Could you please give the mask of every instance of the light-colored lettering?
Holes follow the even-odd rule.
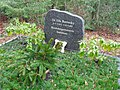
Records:
[[[62,34],[67,35],[67,33],[57,31],[58,34]]]
[[[62,19],[62,23],[65,23],[74,25],[74,22],[71,21],[71,22],[63,20]]]
[[[51,29],[53,29],[57,30],[70,32],[74,33],[74,31],[72,30],[64,29],[56,27],[51,26]]]

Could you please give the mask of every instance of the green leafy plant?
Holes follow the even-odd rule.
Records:
[[[107,1],[103,0],[75,0],[77,1],[71,0],[51,0],[53,4],[54,7],[60,9],[65,10],[76,13],[78,15],[82,16],[85,20],[85,28],[88,29],[92,30],[96,30],[96,28],[99,28],[105,26],[105,27],[109,27],[112,31],[116,29],[115,27],[117,27],[117,23],[119,23],[120,15],[119,16],[120,12],[119,8],[120,10],[119,4],[120,4],[119,0],[105,0]]]
[[[19,55],[15,57],[13,53],[12,58],[5,58],[5,62],[4,59],[2,63],[3,65],[0,67],[3,69],[0,69],[1,71],[1,85],[2,89],[9,89],[7,90],[15,89],[19,89],[19,90],[24,88],[25,89],[37,89],[42,88],[43,84],[45,80],[50,78],[47,78],[47,74],[50,73],[50,69],[51,71],[54,67],[55,60],[54,56],[55,57],[57,53],[57,50],[52,48],[51,45],[51,41],[47,44],[45,43],[44,39],[44,34],[42,31],[42,30],[37,29],[36,25],[34,24],[25,23],[25,22],[22,23],[17,19],[14,20],[16,21],[11,24],[12,26],[7,27],[7,32],[11,34],[10,35],[14,34],[19,35],[27,35],[26,42],[26,49],[25,47],[17,52],[15,52]],[[4,56],[6,57],[5,54]],[[15,27],[17,28],[14,28]],[[22,40],[22,37],[21,38]]]
[[[114,55],[117,55],[120,51],[120,43],[119,42],[111,41],[113,40],[108,40],[107,42],[102,38],[100,38],[99,41],[99,45],[101,49],[105,52],[111,52],[113,56]]]
[[[99,47],[98,48],[96,40],[93,39],[88,42],[90,43],[85,42],[85,41],[80,43],[80,50],[79,55],[82,57],[87,57],[91,60],[93,60],[98,63],[102,61],[103,61],[104,57],[100,54]]]
[[[43,70],[43,74],[44,72],[46,73],[50,70],[51,75],[49,80],[44,80],[44,76],[45,75],[41,76],[41,81],[40,83],[36,81],[36,85],[32,84],[34,79],[34,76],[32,76],[30,71],[34,70],[33,71],[34,74],[36,67],[35,68],[31,66],[31,64],[38,61],[31,61],[34,60],[31,58],[26,59],[28,56],[29,58],[29,49],[27,49],[21,44],[20,44],[22,40],[21,41],[17,40],[15,40],[11,42],[7,44],[6,44],[0,48],[0,85],[3,90],[12,90],[10,89],[17,90],[62,90],[93,90],[91,89],[98,90],[105,90],[103,89],[109,90],[114,89],[112,90],[117,90],[119,87],[118,83],[118,79],[119,77],[117,68],[118,68],[116,61],[112,58],[108,58],[98,67],[95,62],[92,61],[87,58],[82,58],[78,57],[78,52],[66,52],[63,54],[59,53],[53,58],[56,60],[54,64],[56,65],[54,66],[56,67],[52,68],[52,63],[50,67],[53,69],[50,69]],[[23,86],[23,82],[25,79],[25,77],[28,78],[28,79],[26,83],[24,85],[26,86]],[[27,76],[29,72],[32,82],[31,80],[29,84],[29,78]],[[25,68],[25,74],[24,76],[23,69],[21,68]],[[18,76],[18,71],[21,75],[22,76]],[[35,59],[39,57],[36,56],[32,58],[34,58]],[[29,61],[33,63],[28,63]],[[42,63],[37,62],[40,64]],[[31,49],[34,50],[34,49],[35,48]],[[20,69],[21,71],[21,72],[19,71]],[[24,62],[27,61],[26,63]],[[24,64],[21,63],[23,62]],[[15,64],[18,63],[20,64]],[[30,64],[30,69],[29,67]]]
[[[116,32],[118,29],[117,24],[119,24],[120,16],[120,8],[119,4],[120,4],[119,0],[74,0],[43,0],[28,0],[30,1],[24,0],[5,0],[1,0],[0,5],[0,12],[5,15],[6,15],[10,18],[13,17],[13,18],[17,17],[22,19],[26,21],[28,21],[35,22],[39,24],[42,23],[43,25],[43,20],[46,13],[49,9],[53,8],[57,8],[57,9],[69,11],[81,16],[85,19],[85,28],[87,29],[96,30],[96,28],[99,28],[105,26],[105,27],[109,27],[112,31]]]
[[[113,54],[115,55],[115,51],[120,49],[120,43],[114,42],[115,41],[110,41],[106,42],[103,38],[98,38],[94,37],[88,41],[85,41],[85,40],[80,43],[80,52],[79,53],[80,57],[86,57],[90,58],[90,59],[95,61],[95,62],[99,63],[105,60],[106,58],[107,57],[103,54],[113,51],[111,52],[114,52]]]
[[[33,43],[32,48],[33,49],[29,48],[25,49],[25,51],[23,50],[24,51],[19,51],[19,57],[15,58],[9,58],[8,57],[9,61],[7,60],[3,62],[6,63],[6,67],[2,67],[1,74],[1,86],[3,89],[7,89],[8,88],[9,90],[12,89],[23,89],[21,88],[28,89],[37,88],[39,85],[39,88],[42,88],[43,83],[46,78],[46,76],[50,69],[51,70],[52,70],[54,66],[55,60],[54,58],[56,54],[55,49],[52,49],[49,44],[44,44],[39,42],[38,44],[34,45]],[[7,62],[11,61],[10,62],[10,63]],[[22,57],[20,57],[21,55]],[[23,53],[23,56],[22,55]]]
[[[105,89],[118,89],[118,85],[117,81],[118,77],[117,65],[115,61],[111,58],[106,59],[103,64],[102,64],[98,67],[95,62],[92,61],[87,58],[80,58],[78,57],[78,53],[74,52],[68,52],[64,54],[59,54],[55,57],[58,59],[59,59],[56,64],[57,66],[53,71],[53,75],[51,80],[46,82],[44,89],[49,90],[82,90],[87,90],[92,89],[96,90]]]
[[[1,0],[0,5],[0,12],[5,15],[9,17],[7,18],[13,18],[17,17],[23,20],[33,22],[39,23],[37,24],[43,23],[43,18],[46,11],[48,10],[49,6],[51,6],[51,5],[50,1],[52,0],[43,0],[45,1],[39,0],[28,0],[30,1],[22,0],[23,1],[19,0],[8,0],[10,1],[6,0]]]
[[[31,34],[36,32],[37,31],[37,27],[36,24],[33,23],[33,24],[28,23],[24,22],[20,22],[18,18],[15,18],[11,20],[11,22],[7,28],[6,26],[6,31],[9,36],[12,35],[25,35],[30,36]]]

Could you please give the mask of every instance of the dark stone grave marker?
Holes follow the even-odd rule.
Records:
[[[83,21],[82,17],[72,14],[66,11],[62,11],[54,9],[51,9],[47,14],[45,18],[45,24],[44,29],[46,40],[47,43],[52,37],[54,40],[54,42],[51,44],[53,45],[55,44],[55,39],[61,40],[62,41],[66,41],[67,43],[66,47],[65,48],[65,49],[70,50],[79,50],[79,43],[81,39],[82,41],[84,34],[84,19]]]

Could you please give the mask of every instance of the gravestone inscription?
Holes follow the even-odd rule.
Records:
[[[66,47],[65,48],[65,49],[70,50],[79,50],[79,41],[83,39],[84,33],[84,19],[83,21],[82,17],[72,14],[66,11],[62,11],[54,9],[51,9],[47,14],[45,18],[45,24],[44,29],[46,40],[47,43],[52,37],[54,40],[54,42],[51,44],[53,45],[55,44],[55,39],[61,40],[62,41],[66,41],[67,43]]]

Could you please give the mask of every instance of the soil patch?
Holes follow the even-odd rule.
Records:
[[[105,29],[98,29],[100,30],[94,31],[86,30],[85,33],[85,38],[86,36],[89,40],[92,36],[98,36],[102,37],[107,40],[108,39],[118,42],[120,42],[120,34],[115,34],[111,32],[109,31],[111,30]]]

